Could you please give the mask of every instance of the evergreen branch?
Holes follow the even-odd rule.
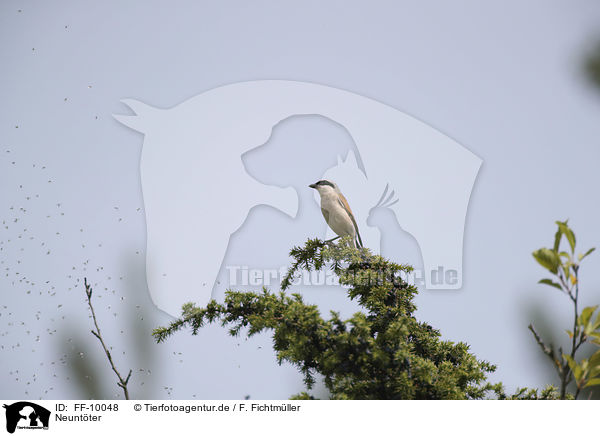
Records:
[[[315,382],[315,376],[320,373],[332,399],[435,399],[485,398],[496,386],[486,382],[486,374],[495,370],[495,366],[479,360],[469,352],[468,345],[441,340],[439,332],[427,324],[417,321],[413,314],[416,309],[413,300],[418,290],[403,280],[401,274],[412,270],[409,266],[396,264],[379,256],[372,255],[367,249],[358,250],[343,240],[338,244],[327,244],[319,240],[308,240],[304,247],[294,247],[290,253],[293,259],[289,270],[281,285],[283,291],[290,286],[294,277],[301,269],[316,270],[332,267],[341,284],[347,287],[347,297],[356,300],[365,310],[343,320],[333,311],[328,319],[323,318],[315,305],[306,304],[299,294],[272,293],[265,289],[260,292],[243,292],[227,291],[223,304],[211,301],[202,309],[190,303],[183,306],[182,315],[167,326],[155,329],[153,334],[157,342],[161,342],[178,330],[189,327],[193,336],[206,324],[218,322],[234,336],[244,331],[248,337],[264,331],[271,332],[277,360],[280,364],[285,361],[295,366],[303,376],[306,388],[311,389]],[[307,393],[300,394],[299,398],[313,398]]]

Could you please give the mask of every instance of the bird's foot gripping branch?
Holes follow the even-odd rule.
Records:
[[[394,263],[380,256],[371,254],[368,249],[355,249],[346,238],[339,245],[331,245],[315,239],[307,241],[304,247],[296,247],[290,252],[294,260],[282,284],[280,293],[273,293],[264,287],[261,293],[228,291],[224,303],[212,301],[205,307],[201,308],[189,303],[183,306],[183,315],[168,326],[155,329],[153,334],[158,343],[184,327],[190,327],[193,335],[206,323],[220,322],[233,335],[244,333],[251,336],[264,331],[271,331],[278,361],[292,363],[302,374],[308,392],[313,387],[316,374],[321,375],[331,398],[342,399],[473,399],[486,397],[488,393],[501,391],[501,385],[492,385],[486,382],[486,374],[495,370],[494,366],[471,355],[467,344],[443,341],[439,332],[426,323],[420,322],[413,316],[416,309],[413,299],[418,290],[401,279],[401,273],[410,271],[412,267]],[[334,311],[325,319],[316,305],[307,304],[299,293],[287,294],[294,275],[302,269],[318,270],[332,268],[342,285],[347,288],[348,297],[357,301],[363,310],[344,320]],[[294,398],[313,398],[309,393],[303,392]]]

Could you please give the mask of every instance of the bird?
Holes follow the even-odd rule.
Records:
[[[347,201],[337,185],[333,182],[328,180],[320,180],[317,182],[309,185],[310,188],[316,189],[320,196],[321,202],[321,211],[328,225],[338,236],[325,242],[330,242],[344,236],[351,236],[354,247],[363,247],[362,241],[355,218]]]

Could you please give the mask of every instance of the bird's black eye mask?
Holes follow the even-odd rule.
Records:
[[[334,185],[330,182],[326,180],[321,180],[317,182],[316,185],[320,186],[324,186],[327,185],[335,189]]]

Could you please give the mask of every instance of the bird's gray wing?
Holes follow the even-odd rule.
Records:
[[[359,243],[360,247],[363,247],[362,239],[361,239],[357,223],[348,203],[345,197],[340,193],[339,194],[339,200],[338,200],[340,204],[348,214],[354,226]]]

